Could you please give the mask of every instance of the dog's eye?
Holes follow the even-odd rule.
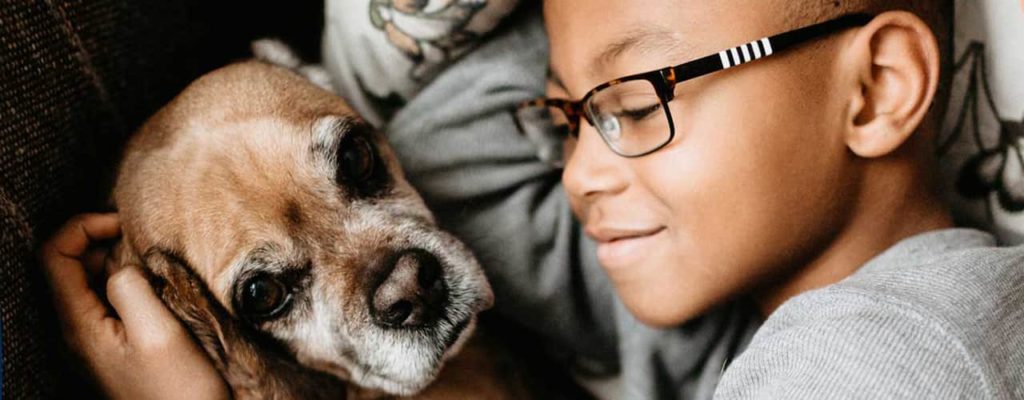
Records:
[[[266,275],[259,275],[248,280],[241,286],[240,304],[242,313],[249,317],[257,319],[269,319],[279,316],[286,307],[291,297],[289,290],[281,281],[272,276]]]
[[[386,163],[373,140],[377,137],[372,127],[363,123],[354,123],[342,135],[341,142],[337,145],[335,182],[339,186],[346,197],[352,200],[377,198],[388,194],[391,187],[391,182]]]
[[[371,145],[366,139],[360,136],[354,136],[344,144],[339,159],[339,173],[352,182],[361,182],[369,178],[374,173],[375,160],[374,158],[375,154]]]

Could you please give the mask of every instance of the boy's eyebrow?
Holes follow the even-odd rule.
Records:
[[[663,53],[683,54],[685,49],[683,45],[672,31],[656,26],[638,26],[619,39],[606,45],[590,62],[590,72],[596,75],[625,52],[631,50],[637,51],[640,55]]]
[[[599,76],[604,69],[619,56],[628,50],[637,50],[641,55],[668,52],[675,54],[682,54],[688,48],[669,30],[654,26],[637,26],[620,39],[605,46],[590,62],[589,74],[593,77]],[[557,71],[548,67],[548,80],[562,90],[567,91],[566,87]]]
[[[548,80],[555,85],[561,90],[566,91],[565,85],[560,77],[557,72],[553,69],[549,67],[547,72]]]

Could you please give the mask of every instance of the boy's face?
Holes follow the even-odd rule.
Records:
[[[839,38],[833,35],[801,49],[683,83],[676,88],[676,99],[669,104],[676,128],[675,140],[651,155],[630,159],[614,155],[591,125],[584,123],[562,178],[574,210],[599,245],[598,257],[624,302],[642,321],[655,325],[678,325],[739,292],[766,290],[797,267],[820,255],[821,249],[839,235],[837,229],[854,203],[850,182],[856,182],[856,163],[843,141],[842,129],[846,109],[844,89],[833,80]],[[799,27],[812,21],[786,22],[782,1],[626,0],[547,0],[544,7],[551,52],[548,96],[577,100],[597,84],[626,75],[678,64],[746,42]]]

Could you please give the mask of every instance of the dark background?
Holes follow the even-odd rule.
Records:
[[[103,209],[123,141],[152,113],[202,73],[248,56],[251,40],[275,36],[296,47],[308,61],[317,61],[323,18],[323,2],[160,0],[0,0],[0,311],[3,333],[3,398],[12,400],[46,398],[88,398],[94,395],[64,356],[53,314],[35,255],[40,244],[72,214]]]

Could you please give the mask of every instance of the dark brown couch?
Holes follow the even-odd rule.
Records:
[[[201,73],[246,56],[251,39],[273,35],[297,46],[306,58],[316,58],[322,21],[322,1],[305,2],[165,0],[0,0],[0,316],[2,320],[3,369],[2,394],[3,399],[80,398],[93,396],[63,358],[52,310],[35,255],[38,246],[70,216],[78,212],[102,209],[122,142],[144,119]]]

